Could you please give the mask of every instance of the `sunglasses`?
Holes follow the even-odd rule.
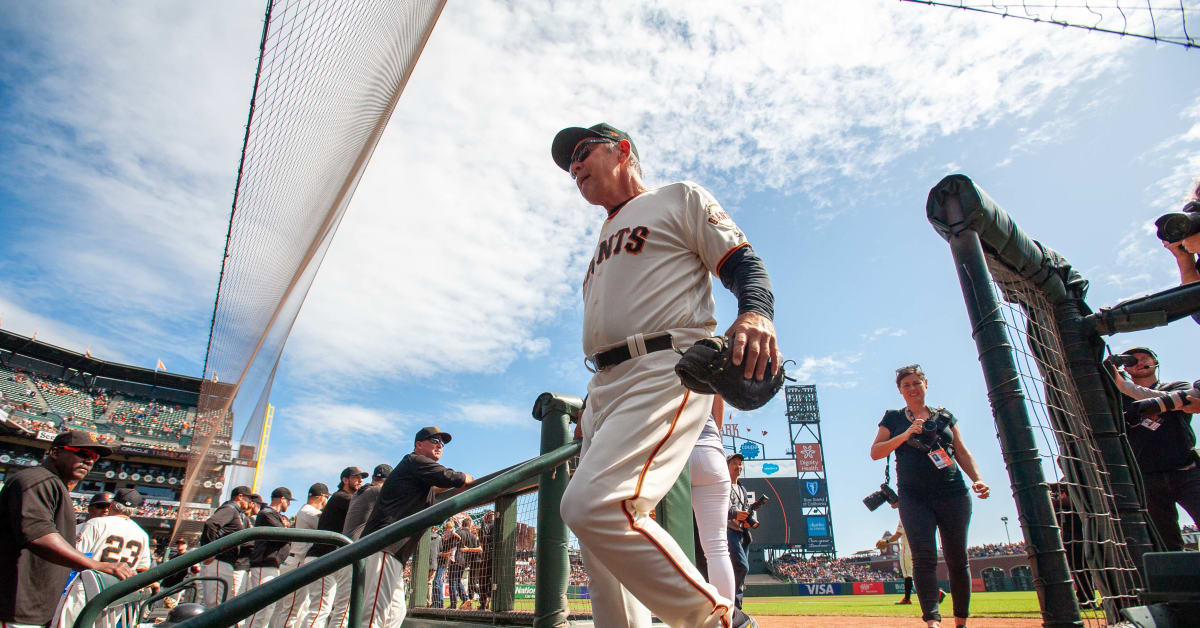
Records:
[[[440,438],[436,437],[432,437],[425,440],[439,446],[443,446],[444,442]]]
[[[614,143],[610,140],[600,139],[592,139],[581,142],[576,148],[571,157],[570,164],[584,161],[589,157],[592,150],[592,145],[599,144],[605,144]]]
[[[69,452],[82,459],[89,462],[94,462],[102,456],[93,450],[63,445],[62,449]]]
[[[922,371],[920,364],[913,364],[896,369],[897,374],[907,371]]]

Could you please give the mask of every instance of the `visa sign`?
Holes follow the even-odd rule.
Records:
[[[808,595],[838,595],[840,587],[831,583],[820,583],[816,584],[806,584],[802,585],[803,594]]]

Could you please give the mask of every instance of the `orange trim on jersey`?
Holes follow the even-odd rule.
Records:
[[[741,248],[750,246],[750,242],[743,242],[733,247],[724,254],[716,266],[714,273],[719,276],[723,265],[734,252]]]
[[[634,495],[620,502],[622,511],[626,518],[630,529],[640,534],[648,540],[671,565],[684,580],[709,600],[715,610],[722,608],[728,611],[728,607],[720,604],[699,584],[689,577],[684,569],[677,563],[660,543],[651,535],[643,529],[637,526],[630,512],[629,506],[634,500],[639,499],[645,477],[655,457],[672,435],[682,412],[692,391],[687,390],[673,418],[666,435],[656,444],[639,475]],[[730,623],[723,612],[720,618],[721,625],[725,628],[730,628]]]
[[[375,595],[372,604],[371,616],[367,623],[369,625],[373,624],[376,611],[379,594],[381,587],[382,577],[386,568],[386,557],[381,557],[379,575],[377,581]]]
[[[258,611],[255,612],[251,617],[247,624],[248,628],[253,628],[254,620],[256,616]],[[261,585],[261,581],[262,575],[261,571],[262,567],[258,568],[259,572],[259,578],[257,579],[260,581],[252,586],[256,587]]]
[[[295,610],[296,600],[298,594],[300,590],[294,590],[287,615],[285,617],[283,624],[286,626],[288,622],[290,622],[292,615]],[[300,566],[298,563],[297,568]]]

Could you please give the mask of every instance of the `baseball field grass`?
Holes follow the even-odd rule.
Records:
[[[847,616],[870,617],[920,617],[920,608],[914,596],[913,605],[894,605],[900,595],[842,595],[836,596],[757,597],[744,599],[744,609],[753,616]],[[1037,594],[1032,591],[1016,592],[984,592],[971,594],[970,616],[984,618],[1040,618]],[[941,606],[944,616],[951,616],[952,597],[947,596]]]

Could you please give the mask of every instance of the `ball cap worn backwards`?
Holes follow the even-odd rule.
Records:
[[[638,152],[629,134],[606,123],[600,123],[587,128],[577,127],[566,128],[558,132],[552,143],[552,156],[556,164],[565,171],[570,171],[571,157],[578,143],[582,140],[590,138],[604,139],[617,142],[623,139],[629,141],[634,155],[638,157]]]

